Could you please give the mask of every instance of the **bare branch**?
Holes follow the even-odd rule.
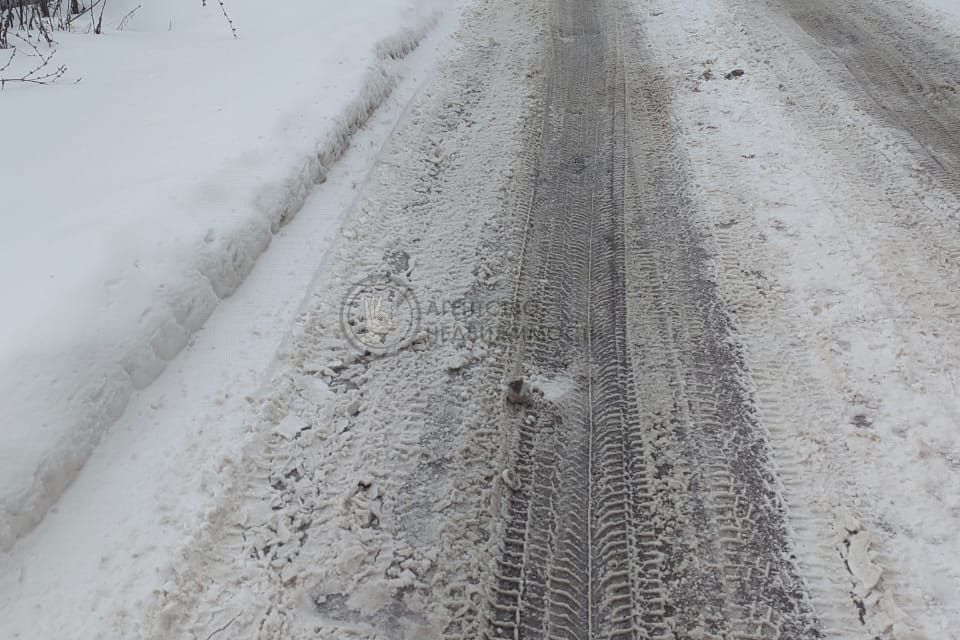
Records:
[[[227,21],[231,29],[234,38],[238,38],[237,30],[235,25],[227,11],[223,0],[217,0],[221,9],[223,15]],[[202,0],[202,6],[204,7],[208,6],[206,0]]]
[[[5,77],[0,75],[0,90],[3,90],[8,83],[19,83],[43,85],[52,84],[65,75],[68,68],[64,65],[54,65],[52,60],[57,50],[52,50],[45,55],[31,40],[15,34],[16,37],[33,50],[32,56],[38,59],[36,64],[20,76]],[[14,47],[10,57],[3,67],[0,67],[0,74],[10,69],[15,57],[23,51]]]
[[[123,17],[119,23],[117,29],[119,31],[123,31],[127,23],[134,15],[138,10],[142,8],[142,5],[138,5],[138,6],[134,8]]]
[[[105,9],[106,4],[107,4],[106,0],[99,0],[101,5],[100,8],[100,13],[95,26],[94,31],[95,34],[100,35],[102,34],[102,28],[103,16]]]
[[[17,54],[17,50],[14,48],[11,52],[10,56],[6,63],[0,68],[0,74],[6,71],[12,64]]]

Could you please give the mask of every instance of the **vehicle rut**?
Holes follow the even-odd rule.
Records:
[[[923,169],[955,193],[960,193],[960,83],[955,72],[960,62],[955,50],[946,46],[936,37],[937,29],[896,13],[888,4],[880,2],[865,3],[860,0],[781,0],[786,11],[798,26],[841,63],[854,83],[853,93],[861,98],[861,106],[889,125],[906,133],[912,140],[911,149],[920,158]]]
[[[530,153],[535,178],[528,211],[523,212],[523,247],[516,287],[517,309],[534,310],[523,326],[505,328],[514,339],[513,373],[528,385],[510,396],[503,412],[513,437],[501,506],[499,553],[490,578],[486,638],[822,638],[791,553],[782,501],[748,391],[730,323],[709,276],[708,259],[692,216],[683,158],[674,141],[665,84],[646,60],[639,26],[620,0],[551,0],[550,46],[544,82],[542,131]]]

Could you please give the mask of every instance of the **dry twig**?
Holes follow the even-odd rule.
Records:
[[[7,83],[21,83],[43,85],[48,85],[54,83],[66,73],[67,69],[65,65],[53,65],[53,58],[56,53],[55,49],[45,54],[30,40],[15,34],[13,35],[31,48],[38,62],[27,71],[19,76],[3,77],[3,73],[11,68],[14,61],[21,50],[14,47],[8,60],[0,69],[0,90],[4,89]]]

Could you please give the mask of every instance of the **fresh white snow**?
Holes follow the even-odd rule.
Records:
[[[84,463],[103,434],[118,417],[134,391],[150,384],[226,296],[237,288],[278,229],[298,211],[306,195],[348,143],[350,134],[388,94],[396,83],[391,58],[404,55],[435,22],[438,3],[431,0],[370,0],[360,3],[301,1],[267,6],[254,0],[233,0],[225,4],[240,36],[234,39],[216,1],[145,2],[120,32],[115,27],[137,2],[110,2],[105,35],[57,33],[57,60],[69,69],[55,86],[8,85],[0,96],[0,110],[5,122],[2,157],[4,234],[0,240],[0,289],[5,295],[0,327],[0,395],[5,411],[0,437],[0,550],[8,547],[43,516]]]

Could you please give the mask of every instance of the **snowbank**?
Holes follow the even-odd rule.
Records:
[[[5,312],[0,320],[0,400],[5,412],[0,428],[0,549],[6,549],[37,523],[72,481],[107,428],[119,417],[133,392],[151,383],[224,298],[234,291],[269,244],[273,233],[300,208],[307,193],[349,143],[350,136],[393,88],[390,59],[406,54],[433,24],[436,7],[431,0],[367,0],[361,4],[300,0],[271,4],[248,0],[229,0],[227,8],[240,36],[235,40],[216,2],[202,8],[200,0],[149,2],[127,19],[122,33],[114,28],[137,2],[111,3],[106,35],[58,34],[58,61],[69,66],[67,76],[53,87],[9,85],[0,96],[3,129],[0,185],[0,284]]]

